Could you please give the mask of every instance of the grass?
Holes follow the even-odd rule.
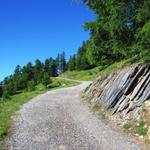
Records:
[[[95,112],[96,112],[100,110],[102,106],[98,104],[97,104],[93,106],[92,111]]]
[[[90,102],[89,104],[90,106],[92,111],[98,115],[102,120],[107,121],[107,118],[106,111],[103,107],[103,106],[99,104],[95,104],[94,106],[91,106]]]
[[[96,68],[88,70],[74,71],[68,71],[62,74],[61,77],[72,79],[76,80],[91,81],[97,77],[97,75],[100,71],[100,67],[96,67]]]
[[[32,92],[26,92],[19,94],[16,95],[11,97],[11,99],[6,101],[1,101],[0,104],[0,141],[2,141],[4,137],[8,134],[8,130],[9,130],[11,124],[10,121],[12,115],[19,109],[21,105],[28,101],[37,95],[42,93],[46,91],[45,89],[41,90],[37,90]]]
[[[8,135],[11,124],[11,116],[13,116],[16,111],[19,110],[20,106],[21,106],[25,103],[32,99],[34,97],[47,91],[47,90],[54,89],[65,87],[69,87],[72,86],[80,84],[78,83],[80,82],[76,82],[68,80],[53,78],[52,79],[53,82],[49,85],[48,89],[47,88],[46,89],[44,85],[40,84],[36,87],[36,90],[31,92],[25,91],[21,93],[10,97],[10,99],[3,101],[4,100],[0,99],[0,149],[3,149],[2,142],[6,135]]]
[[[54,88],[52,89],[57,88],[63,87],[61,88],[69,87],[77,85],[81,84],[79,83],[81,82],[77,82],[75,81],[69,80],[58,78],[50,78],[52,79],[52,83],[48,85],[48,88]]]
[[[145,127],[147,123],[146,121],[140,120],[137,126],[137,131],[136,131],[139,136],[141,136],[145,137],[147,135],[148,129],[149,128]]]
[[[137,132],[138,135],[141,136],[145,137],[147,134],[148,129],[146,128],[140,128]]]
[[[146,122],[142,120],[140,120],[138,124],[139,129],[140,128],[144,128],[144,127],[146,124]]]
[[[133,63],[134,62],[133,59],[127,59],[129,60],[124,60],[113,64],[108,66],[102,66],[96,67],[92,69],[88,70],[74,71],[68,71],[60,75],[61,77],[77,80],[89,81],[93,81],[96,78],[101,75],[108,75],[112,73],[112,72],[116,70],[124,67]]]
[[[139,136],[141,136],[146,137],[147,135],[148,129],[146,125],[147,123],[145,121],[141,120],[137,122],[136,120],[130,120],[125,124],[124,123],[123,127],[125,130],[130,131],[130,132]]]
[[[132,125],[128,123],[127,123],[123,125],[123,128],[127,130],[131,129],[132,127]]]

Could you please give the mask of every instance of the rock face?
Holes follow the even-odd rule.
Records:
[[[131,111],[133,115],[136,119],[137,118],[139,117],[142,104],[147,100],[149,100],[150,96],[150,64],[142,65],[136,64],[129,67],[126,67],[122,69],[115,72],[108,76],[101,76],[96,79],[86,91],[86,97],[93,103],[98,104],[96,103],[101,104],[107,109],[113,109],[112,114],[119,113],[123,114],[121,115],[128,115]]]

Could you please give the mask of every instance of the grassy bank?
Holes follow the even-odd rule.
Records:
[[[61,73],[61,77],[77,80],[90,81],[92,81],[97,77],[101,75],[108,75],[113,72],[113,71],[124,67],[133,63],[133,62],[135,63],[134,59],[127,59],[129,60],[124,60],[113,64],[108,66],[102,66],[96,67],[92,69],[88,70],[74,71],[68,71],[62,74]]]
[[[0,149],[2,149],[2,142],[5,136],[8,135],[9,132],[8,131],[11,125],[10,120],[11,120],[11,116],[18,110],[19,110],[20,106],[21,106],[25,103],[32,99],[32,98],[49,90],[51,90],[59,88],[74,86],[79,84],[80,83],[68,80],[62,79],[52,78],[52,83],[48,85],[48,88],[47,88],[41,84],[37,86],[35,91],[30,91],[32,92],[26,91],[24,91],[21,93],[10,97],[10,99],[6,99],[4,102],[1,98],[0,101]]]

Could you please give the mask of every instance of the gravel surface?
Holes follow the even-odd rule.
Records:
[[[50,91],[44,94],[38,96],[33,99],[22,107],[20,111],[16,115],[13,119],[13,124],[12,135],[5,140],[6,145],[6,149],[11,150],[142,150],[147,149],[139,145],[133,140],[122,134],[115,131],[105,124],[94,115],[90,110],[80,99],[79,95],[80,91],[84,89],[89,83],[84,81],[81,85],[74,87]]]

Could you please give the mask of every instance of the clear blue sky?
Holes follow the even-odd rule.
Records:
[[[78,48],[82,43],[83,40],[87,40],[89,37],[89,33],[84,31],[83,26],[84,22],[94,20],[95,16],[86,6],[81,3],[74,3],[73,0],[0,0],[0,81],[6,76],[12,74],[15,67],[18,64],[22,66],[29,62],[29,61],[34,62],[34,60],[38,58],[42,61],[46,58],[52,57],[56,57],[57,54],[65,50],[67,58],[72,54],[76,53]]]

